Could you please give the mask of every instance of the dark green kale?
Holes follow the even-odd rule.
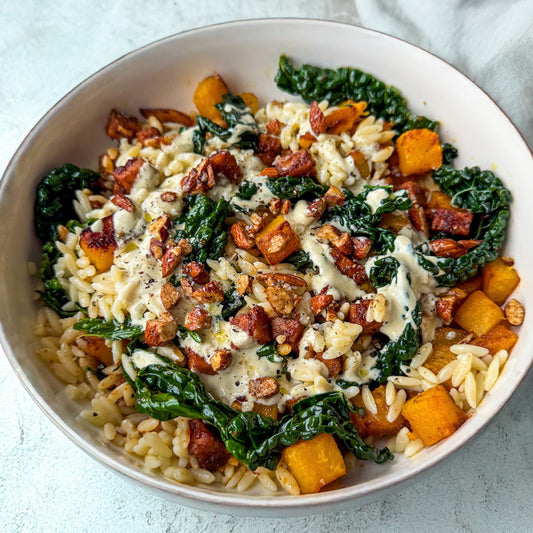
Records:
[[[267,358],[270,362],[275,363],[280,363],[284,361],[283,357],[279,354],[276,348],[276,341],[272,341],[262,346],[256,351],[256,355],[260,358]]]
[[[237,196],[243,199],[248,200],[252,198],[256,193],[258,189],[256,184],[246,181],[242,181],[239,187],[238,191]]]
[[[339,386],[342,390],[347,389],[353,386],[359,386],[359,384],[355,382],[341,379],[337,379],[336,381],[335,379],[335,384]]]
[[[140,370],[135,380],[136,400],[136,410],[163,421],[180,416],[204,420],[217,430],[228,451],[252,470],[262,466],[274,470],[284,448],[300,440],[309,440],[322,433],[332,434],[360,459],[381,463],[394,457],[387,448],[379,450],[372,446],[365,444],[350,419],[350,412],[364,414],[362,410],[354,406],[339,391],[320,394],[303,399],[293,405],[292,412],[278,421],[251,411],[244,412],[238,411],[211,396],[196,374],[185,368],[170,363],[166,365],[150,365]]]
[[[407,322],[397,340],[388,342],[377,354],[377,362],[376,366],[379,370],[379,374],[375,381],[382,384],[386,384],[389,376],[402,374],[400,367],[401,364],[409,364],[410,361],[416,354],[420,345],[420,326],[422,318],[420,307],[417,303],[411,317],[406,314],[403,318]]]
[[[373,263],[370,269],[369,276],[370,282],[376,289],[387,285],[390,285],[397,276],[399,265],[400,267],[398,260],[391,256],[387,256],[378,259]]]
[[[282,55],[279,60],[279,67],[275,80],[280,89],[294,95],[299,95],[308,103],[315,101],[327,100],[330,105],[336,105],[348,99],[367,102],[367,109],[371,114],[393,122],[395,130],[401,132],[417,128],[426,128],[435,130],[439,123],[414,114],[407,108],[405,99],[401,95],[398,89],[388,85],[369,74],[356,69],[344,67],[335,70],[308,65],[304,65],[299,69],[294,67],[286,56]]]
[[[302,271],[307,268],[314,268],[314,264],[312,262],[310,258],[309,253],[302,250],[294,252],[284,260],[284,262],[289,263],[295,266],[298,271]]]
[[[190,336],[195,342],[200,343],[202,342],[200,335],[195,331],[190,330],[184,326],[183,325],[179,325],[178,330],[178,335],[183,339],[188,336]]]
[[[41,296],[46,306],[53,310],[62,318],[74,316],[79,311],[86,311],[86,310],[76,305],[74,309],[65,310],[64,307],[71,302],[70,298],[58,279],[54,277],[49,279],[43,280],[43,291],[37,291]]]
[[[432,255],[429,245],[425,243],[417,248],[419,264],[433,274],[440,286],[453,286],[460,282],[472,277],[487,263],[495,260],[504,241],[506,224],[510,214],[511,195],[509,191],[497,177],[490,171],[482,171],[478,167],[466,168],[462,170],[455,169],[449,166],[443,166],[433,174],[433,178],[443,191],[452,197],[452,205],[469,210],[475,215],[470,234],[468,238],[482,240],[480,244],[458,259],[446,258],[427,259]]]
[[[74,194],[76,190],[93,188],[100,175],[89,169],[81,169],[72,164],[64,164],[63,166],[52,170],[43,178],[37,188],[34,209],[34,222],[36,234],[43,243],[56,238],[58,224],[64,224],[68,221],[77,217],[73,205]]]
[[[216,202],[201,194],[190,197],[188,208],[178,220],[178,224],[184,227],[176,231],[175,239],[184,238],[192,245],[192,252],[187,256],[187,260],[205,263],[207,259],[218,259],[222,254],[228,238],[228,233],[225,221],[230,212],[230,205],[226,200],[220,199]]]
[[[222,310],[221,315],[224,320],[228,321],[231,317],[235,316],[238,311],[246,304],[245,300],[243,296],[239,295],[234,286],[232,288],[225,292],[223,301],[222,302]]]
[[[99,318],[92,319],[88,318],[83,319],[75,323],[73,327],[76,330],[81,331],[91,336],[99,337],[110,340],[121,340],[128,339],[135,341],[139,339],[143,333],[143,328],[139,325],[134,325],[127,316],[122,324],[113,318],[110,322]]]
[[[355,197],[345,190],[346,198],[344,205],[334,207],[327,213],[326,218],[335,220],[348,229],[353,236],[365,236],[373,241],[373,249],[378,253],[391,252],[394,248],[394,241],[396,236],[392,231],[379,227],[380,222],[383,214],[399,210],[405,211],[411,207],[411,201],[404,190],[393,192],[392,186],[366,186],[362,192]],[[388,193],[374,212],[366,200],[369,194],[377,189],[382,189]]]
[[[267,180],[266,184],[268,188],[276,197],[293,202],[303,199],[308,200],[312,200],[324,195],[328,187],[320,184],[310,177],[300,177],[284,176],[277,178],[272,178]]]
[[[206,139],[206,133],[208,132],[224,141],[228,142],[243,149],[249,149],[256,150],[258,144],[259,132],[259,127],[250,111],[243,100],[238,96],[229,93],[223,96],[223,102],[214,105],[221,113],[223,118],[227,124],[227,128],[223,128],[206,117],[200,116],[196,116],[197,128],[193,134],[193,143],[195,152],[201,155]]]
[[[456,147],[455,147],[449,143],[444,143],[442,146],[442,153],[443,165],[451,165],[453,161],[457,156],[458,155],[458,151]]]

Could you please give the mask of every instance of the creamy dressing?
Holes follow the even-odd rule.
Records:
[[[390,192],[384,189],[379,188],[369,192],[364,202],[371,208],[371,213],[374,214],[381,205],[383,201],[389,197]]]
[[[421,295],[433,291],[436,284],[430,273],[419,265],[410,240],[405,236],[399,235],[395,240],[395,249],[387,256],[394,257],[400,264],[396,275],[391,284],[377,289],[378,294],[383,294],[387,302],[384,321],[380,331],[386,335],[392,340],[397,340],[407,323],[411,323],[416,328],[412,316],[413,311]],[[376,260],[384,256],[377,256],[370,259],[365,266],[367,273],[369,273]]]

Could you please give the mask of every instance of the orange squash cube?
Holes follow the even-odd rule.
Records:
[[[451,197],[445,193],[441,191],[432,191],[429,198],[427,205],[428,209],[448,209],[452,208],[451,201]]]
[[[385,386],[381,385],[372,392],[377,408],[377,413],[373,414],[366,410],[364,418],[354,412],[350,414],[353,423],[360,435],[364,438],[370,435],[377,438],[395,434],[405,425],[405,419],[401,414],[392,422],[387,421],[387,414],[390,407],[386,404],[385,391]],[[364,407],[361,395],[359,394],[351,400],[357,407]]]
[[[242,98],[242,99],[247,107],[250,108],[251,112],[255,115],[259,109],[259,105],[257,97],[254,93],[249,92],[245,92],[238,95]]]
[[[86,341],[86,346],[85,350],[87,354],[106,366],[113,364],[113,359],[112,350],[106,344],[105,339],[98,337],[90,336],[86,336],[82,338]]]
[[[421,174],[438,169],[442,166],[442,148],[439,141],[438,134],[427,129],[414,129],[405,132],[399,136],[396,142],[396,149],[398,154],[399,168],[401,173],[406,176],[411,175]]]
[[[494,354],[501,350],[505,350],[509,352],[516,343],[518,339],[518,337],[507,325],[501,324],[493,328],[486,334],[472,341],[472,344],[487,348],[491,354]]]
[[[269,417],[277,420],[278,416],[278,409],[276,404],[270,405],[255,402],[252,410],[255,412],[260,414],[266,417]]]
[[[430,370],[435,374],[439,373],[441,369],[449,363],[456,359],[457,356],[451,352],[449,345],[438,344],[434,344],[433,347],[432,352],[423,365]]]
[[[429,446],[434,444],[454,433],[466,420],[466,415],[455,403],[447,391],[443,386],[439,386],[431,388],[417,395],[406,402],[402,410],[402,414],[408,421],[412,429],[422,440],[425,446]]]
[[[100,273],[109,270],[114,260],[114,252],[117,248],[112,215],[102,219],[102,230],[95,232],[89,227],[84,229],[80,236],[80,246],[96,269]]]
[[[519,283],[520,278],[513,266],[509,265],[500,258],[498,258],[494,261],[486,265],[482,272],[482,289],[484,293],[498,305],[502,305],[507,299]]]
[[[324,433],[310,440],[298,442],[286,448],[283,453],[283,459],[299,485],[302,493],[316,493],[324,486],[346,474],[346,469],[343,457],[333,437]]]
[[[469,295],[468,297],[455,313],[455,322],[462,328],[467,331],[473,332],[476,336],[481,336],[487,333],[500,322],[504,319],[503,311],[489,298],[481,291],[478,290]]]
[[[440,345],[451,346],[460,342],[467,334],[464,330],[455,328],[447,327],[440,327],[435,330],[434,336],[432,342],[433,346]]]
[[[256,245],[270,265],[278,264],[291,254],[301,248],[300,239],[292,229],[288,221],[286,221],[283,215],[279,215],[262,229],[256,237]]]
[[[199,83],[193,95],[193,101],[200,115],[205,117],[221,125],[225,123],[219,110],[214,107],[214,105],[223,101],[222,97],[230,91],[220,75],[216,74],[206,78]]]

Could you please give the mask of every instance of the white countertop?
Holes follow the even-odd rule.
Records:
[[[532,481],[533,477],[533,372],[529,374],[514,395],[483,432],[439,466],[416,478],[410,485],[400,485],[396,491],[354,511],[289,519],[243,518],[200,512],[166,501],[112,473],[76,448],[40,411],[18,381],[5,357],[0,356],[0,503],[0,532],[71,532],[165,531],[226,533],[244,531],[414,531],[533,531]],[[529,0],[509,3],[504,0],[481,2],[360,1],[328,0],[246,2],[235,0],[173,1],[105,0],[24,0],[4,1],[0,6],[0,174],[32,125],[66,92],[96,70],[125,53],[159,38],[190,28],[229,20],[277,16],[320,18],[354,23],[396,35],[440,55],[462,70],[490,93],[515,122],[532,147],[533,143],[533,104],[530,81],[533,68],[533,2]]]

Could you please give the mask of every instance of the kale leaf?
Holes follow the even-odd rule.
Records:
[[[170,363],[166,365],[149,365],[139,371],[135,381],[136,399],[136,410],[163,421],[182,416],[204,420],[217,429],[228,451],[253,470],[261,466],[274,470],[284,448],[300,440],[309,440],[322,433],[332,434],[360,459],[371,460],[381,463],[394,457],[387,448],[379,450],[372,446],[365,444],[350,419],[350,412],[364,413],[348,401],[341,392],[331,392],[312,396],[301,400],[293,405],[292,412],[278,421],[251,411],[245,412],[238,411],[211,396],[196,374],[185,368]]]
[[[314,265],[310,258],[309,253],[302,250],[294,252],[285,259],[284,262],[289,263],[295,266],[298,271],[302,271],[307,268],[314,268]]]
[[[258,189],[256,184],[246,181],[242,181],[239,187],[238,191],[237,196],[243,199],[248,200],[252,198],[256,194]]]
[[[378,253],[389,252],[393,250],[396,236],[392,231],[379,227],[382,215],[397,210],[408,210],[411,206],[411,200],[407,197],[407,192],[402,190],[394,192],[391,186],[366,186],[362,192],[355,197],[345,190],[346,198],[344,205],[333,207],[327,214],[327,218],[336,220],[351,232],[352,236],[364,236],[370,238],[373,242],[373,248]],[[366,201],[370,193],[380,189],[388,193],[381,201],[377,208],[373,211],[371,207]]]
[[[279,198],[293,202],[303,199],[312,200],[324,195],[328,187],[320,184],[310,177],[305,176],[303,177],[284,176],[277,178],[272,178],[267,180],[266,184],[268,188],[273,194]]]
[[[178,224],[183,225],[183,228],[176,231],[175,235],[177,239],[184,238],[191,244],[192,251],[187,260],[205,263],[207,259],[218,259],[222,254],[228,238],[228,233],[225,221],[230,211],[230,204],[224,199],[220,199],[216,202],[201,194],[190,197],[188,209],[178,220]]]
[[[190,330],[184,326],[183,325],[179,325],[178,330],[178,335],[183,339],[188,336],[192,338],[195,342],[200,344],[202,341],[200,336],[197,331],[194,331]]]
[[[429,245],[425,243],[417,248],[418,261],[421,266],[432,273],[438,283],[442,286],[453,286],[460,282],[472,277],[487,263],[495,260],[504,241],[506,224],[510,214],[511,193],[491,171],[481,170],[477,167],[467,168],[460,170],[447,166],[443,166],[433,173],[433,178],[443,191],[452,197],[452,205],[469,210],[475,215],[469,238],[483,240],[480,244],[458,259],[446,258],[427,258],[432,256]]]
[[[195,152],[201,155],[206,139],[206,133],[208,132],[226,142],[244,149],[249,149],[256,150],[258,144],[259,134],[259,127],[249,109],[241,97],[229,93],[223,96],[223,101],[214,106],[221,112],[223,118],[227,125],[227,128],[222,127],[205,117],[201,116],[196,116],[197,128],[193,134],[193,143]]]
[[[443,165],[450,165],[457,156],[458,155],[458,151],[456,147],[455,147],[449,143],[445,143],[443,144],[442,145],[442,153]]]
[[[110,340],[123,340],[125,339],[138,340],[143,333],[143,328],[139,325],[134,325],[129,317],[126,317],[123,323],[121,323],[115,319],[108,321],[98,318],[86,318],[76,322],[73,327],[76,330],[81,331],[91,336],[99,337]]]
[[[391,284],[396,277],[398,272],[399,264],[398,260],[391,256],[387,256],[378,259],[373,263],[370,269],[369,276],[370,282],[376,289]]]
[[[43,291],[37,291],[41,296],[46,306],[53,310],[62,318],[74,316],[79,310],[86,311],[86,310],[76,305],[73,309],[64,309],[64,307],[71,302],[70,298],[58,279],[54,277],[54,278],[43,280]]]
[[[416,354],[420,345],[420,326],[422,318],[420,307],[417,303],[411,317],[412,321],[407,322],[397,340],[388,342],[377,354],[377,362],[376,366],[379,370],[379,374],[375,381],[382,384],[386,384],[388,376],[395,375],[401,375],[400,364],[407,364]]]
[[[244,297],[240,295],[236,290],[234,286],[224,293],[224,298],[222,302],[222,310],[221,315],[223,319],[227,321],[237,313],[246,303]]]
[[[308,65],[304,65],[299,69],[294,67],[286,56],[282,55],[279,60],[279,68],[275,78],[278,87],[283,91],[300,96],[307,102],[327,100],[330,105],[336,105],[348,99],[356,101],[366,101],[369,113],[377,117],[381,117],[394,123],[394,129],[400,132],[417,128],[427,128],[433,130],[438,126],[438,122],[414,114],[407,108],[405,100],[396,88],[388,85],[369,74],[356,69],[344,67],[335,70]]]
[[[58,225],[76,217],[73,205],[74,191],[86,188],[91,189],[99,178],[99,174],[89,169],[82,169],[72,164],[66,164],[54,169],[45,176],[37,187],[34,209],[34,222],[36,234],[43,243],[50,240],[55,239]]]

